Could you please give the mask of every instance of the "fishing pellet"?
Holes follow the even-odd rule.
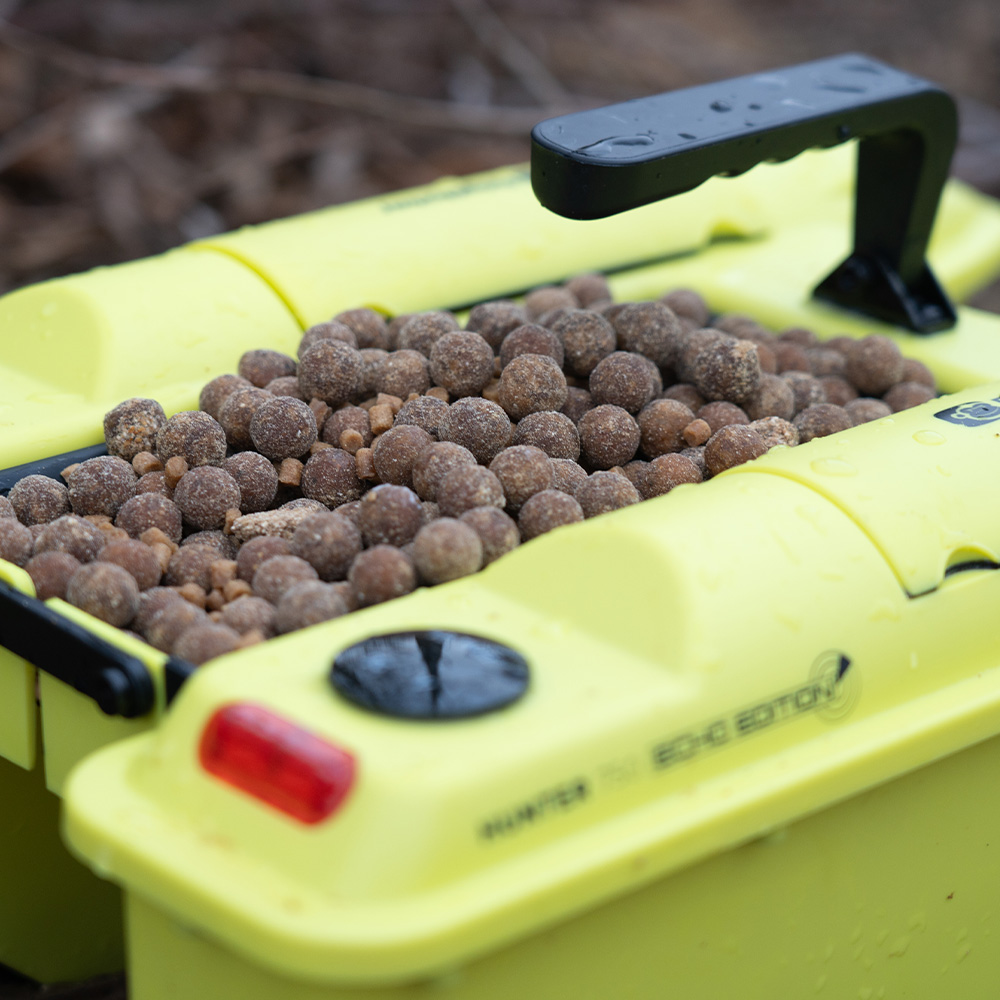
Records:
[[[405,398],[412,393],[422,394],[431,386],[428,358],[419,351],[412,349],[400,349],[387,355],[376,370],[374,381],[375,391]]]
[[[322,441],[337,447],[341,447],[341,439],[344,432],[349,431],[357,432],[363,442],[361,447],[366,447],[371,444],[372,436],[368,412],[361,408],[353,405],[346,405],[331,413],[323,425],[322,436]]]
[[[246,379],[234,374],[223,374],[209,381],[201,391],[199,398],[199,409],[206,412],[218,422],[222,406],[232,393],[239,389],[252,387],[251,383]],[[155,451],[155,447],[149,449]]]
[[[162,571],[156,555],[150,547],[136,539],[110,541],[101,551],[99,561],[116,564],[128,572],[134,579],[140,591],[147,590],[155,586],[160,582]]]
[[[264,561],[254,573],[252,585],[255,594],[277,605],[285,591],[295,583],[308,580],[318,580],[318,573],[305,559],[292,555],[274,556]]]
[[[414,462],[412,469],[412,482],[414,490],[423,501],[435,501],[439,484],[452,469],[461,466],[473,467],[477,464],[475,456],[464,446],[448,441],[438,441],[429,445],[420,452]]]
[[[256,629],[268,636],[275,634],[275,620],[276,607],[262,597],[248,595],[236,598],[222,608],[219,621],[242,635]]]
[[[799,434],[794,424],[787,420],[776,416],[769,416],[754,421],[749,425],[761,438],[768,450],[776,446],[781,445],[792,447],[799,444]]]
[[[922,383],[913,381],[901,381],[892,386],[883,397],[883,401],[895,412],[910,408],[928,401],[936,396],[934,389]]]
[[[165,466],[169,459],[175,456],[182,457],[190,467],[205,465],[221,465],[226,455],[227,435],[222,424],[203,411],[183,411],[169,418],[159,430],[156,439],[156,453]],[[270,399],[270,395],[261,390],[239,390],[230,396],[221,409],[225,414],[235,398],[254,391]]]
[[[337,589],[330,584],[317,581],[305,581],[293,585],[284,593],[277,605],[274,621],[274,625],[278,634],[285,634],[342,616],[348,612],[347,605]]]
[[[172,488],[166,484],[166,471],[157,471],[143,474],[136,483],[136,494],[157,494],[165,497],[169,499],[172,497]]]
[[[404,486],[383,483],[369,490],[360,501],[358,523],[366,547],[385,544],[401,547],[413,539],[424,523],[424,513],[419,496],[411,489]]]
[[[679,382],[665,389],[660,398],[675,400],[682,403],[695,413],[702,407],[706,405],[707,401],[691,383]]]
[[[479,535],[472,526],[460,520],[444,517],[422,527],[413,539],[412,558],[421,581],[431,585],[443,583],[477,572],[483,564],[483,546]]]
[[[273,505],[279,485],[278,474],[272,463],[261,454],[251,451],[244,451],[235,454],[226,460],[223,469],[235,482],[239,491],[240,500],[238,505],[241,512],[248,513],[265,511]]]
[[[495,352],[499,350],[504,340],[509,333],[528,322],[527,310],[509,300],[497,300],[474,306],[469,314],[465,328],[482,336]]]
[[[100,529],[74,513],[60,517],[42,527],[34,541],[34,554],[50,551],[63,551],[69,553],[82,563],[88,563],[94,560],[104,546],[106,539]],[[0,530],[5,526],[0,521]]]
[[[640,432],[640,443],[642,451],[647,458],[653,458],[666,453],[679,451],[690,443],[685,440],[684,431],[696,419],[694,414],[684,403],[671,399],[658,399],[645,406],[638,415],[638,424]]]
[[[129,462],[113,456],[100,456],[77,464],[69,475],[68,499],[74,513],[83,516],[98,514],[113,518],[124,503],[135,495],[136,476]]]
[[[553,488],[573,495],[578,485],[587,477],[587,473],[576,460],[554,458],[550,460],[553,470]]]
[[[482,548],[482,566],[488,565],[520,544],[520,533],[516,521],[500,508],[491,506],[481,506],[465,511],[458,520],[472,528],[478,535]]]
[[[17,515],[12,505],[7,497],[0,494],[0,518],[11,518],[16,519]]]
[[[696,328],[701,328],[707,325],[710,315],[709,307],[702,296],[694,290],[681,288],[672,291],[662,296],[661,301],[680,319],[686,319],[692,322]]]
[[[344,325],[355,333],[358,349],[387,349],[390,343],[387,321],[383,315],[373,309],[361,307],[342,311],[334,316],[332,321]]]
[[[500,378],[497,393],[499,404],[513,421],[518,421],[532,413],[549,410],[558,411],[566,401],[567,391],[565,375],[553,359],[546,355],[524,354],[515,358],[504,368]]]
[[[715,433],[705,446],[704,456],[706,468],[709,474],[713,476],[765,454],[767,449],[758,433],[748,426],[740,424],[731,424],[723,427]]]
[[[397,350],[414,350],[428,359],[434,344],[441,336],[459,329],[459,325],[451,313],[442,311],[433,311],[414,316],[400,328],[397,339]]]
[[[786,372],[797,371],[811,374],[812,368],[809,355],[804,347],[794,342],[774,341],[769,345],[774,355],[777,371],[782,374]]]
[[[514,358],[523,354],[537,354],[550,356],[561,368],[564,362],[564,350],[562,340],[553,332],[537,324],[524,324],[511,331],[504,339],[500,346],[499,357],[501,368],[506,367]]]
[[[688,447],[695,447],[704,445],[711,436],[712,432],[710,425],[704,420],[700,418],[696,418],[685,426],[681,434],[684,444]]]
[[[513,432],[511,421],[507,414],[499,404],[475,397],[466,397],[453,403],[441,423],[441,440],[461,445],[469,450],[480,464],[487,464],[510,442]]]
[[[363,550],[363,541],[360,529],[351,519],[336,511],[321,511],[309,515],[299,523],[285,552],[272,554],[291,554],[304,559],[312,565],[323,582],[331,582],[345,579],[353,559]],[[253,574],[241,571],[240,576],[251,580]],[[246,559],[243,566],[248,569]]]
[[[860,397],[845,404],[844,409],[851,419],[852,427],[891,415],[892,410],[887,402],[869,397]]]
[[[439,439],[441,423],[448,411],[448,403],[429,395],[422,395],[404,403],[394,417],[394,426],[411,425],[419,427],[425,431],[435,440]]]
[[[429,373],[435,384],[447,389],[452,399],[478,395],[493,376],[494,353],[491,347],[484,338],[474,332],[456,331],[445,334],[436,340],[430,352]],[[430,384],[410,390],[419,394],[427,389]]]
[[[796,397],[792,386],[779,376],[762,372],[758,389],[752,396],[745,400],[742,407],[751,421],[768,416],[777,416],[790,420],[796,411]]]
[[[381,482],[402,486],[412,487],[412,472],[414,464],[422,450],[432,444],[434,439],[422,428],[412,425],[399,425],[388,430],[375,441],[372,450],[372,459],[377,476]]]
[[[115,525],[123,529],[133,538],[138,538],[150,528],[159,528],[170,541],[179,542],[181,538],[183,522],[181,511],[173,500],[156,493],[140,493],[124,502],[119,509],[115,519]]]
[[[518,518],[518,526],[523,540],[528,541],[558,527],[584,521],[584,513],[580,504],[574,497],[555,489],[539,492],[532,497],[523,505]]]
[[[181,548],[197,545],[210,548],[219,558],[227,559],[236,555],[238,542],[231,536],[227,535],[222,530],[206,529],[191,533],[181,541]]]
[[[847,362],[846,371],[847,377],[863,395],[871,397],[880,397],[894,385],[903,379],[904,365],[901,353],[897,345],[887,337],[880,335],[869,335],[851,344],[846,351]]]
[[[647,499],[665,494],[680,485],[699,483],[703,480],[703,470],[689,457],[679,453],[662,454],[649,462],[635,486],[642,499]]]
[[[553,488],[554,474],[549,456],[539,448],[529,445],[513,445],[500,452],[489,465],[489,469],[499,479],[506,500],[505,509],[515,516],[525,501],[538,492]]]
[[[792,390],[794,401],[794,410],[796,414],[812,406],[827,402],[826,392],[822,382],[806,372],[794,371],[786,371],[780,377],[789,385]]]
[[[263,388],[276,378],[293,375],[296,370],[295,360],[282,352],[266,349],[253,349],[245,352],[238,361],[237,374],[259,388]]]
[[[638,354],[627,351],[616,351],[600,361],[589,375],[588,387],[595,405],[610,404],[619,406],[633,414],[637,414],[653,397],[659,390],[647,359]]]
[[[762,374],[756,347],[751,341],[738,340],[734,342],[721,341],[710,346],[695,357],[691,367],[691,382],[707,400],[725,400],[739,404],[751,398],[758,390]]]
[[[173,645],[173,654],[179,658],[198,666],[210,660],[240,648],[240,634],[223,624],[208,622],[194,625],[182,632]]]
[[[588,411],[581,418],[578,426],[581,442],[581,453],[584,460],[594,469],[604,470],[623,465],[634,457],[639,446],[641,437],[639,423],[625,409],[605,403]]]
[[[71,512],[68,488],[55,479],[42,475],[30,475],[18,481],[11,489],[7,498],[15,516],[23,525],[45,524]]]
[[[258,452],[274,462],[288,458],[299,458],[307,453],[317,438],[317,427],[314,414],[307,404],[291,397],[284,396],[271,398],[258,408],[251,419],[249,430],[251,441]]]
[[[1,518],[0,523],[0,558],[21,567],[25,566],[32,554],[34,543],[34,539],[30,528],[11,518]]]
[[[105,415],[103,423],[104,435],[109,454],[130,462],[140,452],[154,450],[158,432],[166,421],[165,413],[157,401],[144,398],[132,398],[121,403]]]
[[[179,599],[168,603],[151,615],[145,628],[141,633],[149,644],[164,652],[170,653],[176,641],[185,630],[197,624],[208,622],[206,611],[179,596]]]
[[[524,307],[530,319],[534,320],[557,308],[575,309],[580,306],[580,302],[572,291],[567,288],[551,285],[537,287],[526,295],[524,301]]]
[[[595,406],[589,391],[581,387],[568,385],[566,401],[559,411],[570,419],[577,426],[584,413]]]
[[[576,461],[580,454],[580,439],[578,430],[572,420],[562,412],[550,411],[540,411],[526,416],[516,424],[512,441],[513,445],[529,445],[540,449],[551,458],[561,458]]]
[[[192,583],[207,591],[211,589],[210,574],[212,564],[219,558],[219,553],[210,546],[200,545],[188,545],[180,548],[171,558],[163,580],[167,585],[179,587]]]
[[[37,598],[42,601],[52,597],[64,598],[69,580],[82,564],[68,553],[59,551],[49,551],[33,556],[23,564],[25,570],[31,578],[35,588]],[[3,528],[0,526],[0,550],[3,550]],[[7,561],[16,562],[13,558]],[[9,558],[3,554],[2,558]]]
[[[359,554],[353,562],[348,575],[348,582],[358,607],[366,607],[378,604],[412,592],[417,586],[416,570],[412,559],[400,549],[386,545],[378,545]]]
[[[356,349],[338,340],[320,340],[301,355],[298,371],[301,392],[305,398],[318,398],[334,408],[344,403],[354,402],[361,394],[364,374],[364,361]]]
[[[847,429],[853,425],[850,414],[843,408],[827,403],[821,403],[809,407],[796,415],[792,422],[798,432],[800,443],[805,443],[815,438],[827,436]]]
[[[304,465],[300,485],[301,491],[305,497],[316,500],[331,508],[346,502],[359,499],[361,494],[361,482],[355,457],[338,448],[331,448],[313,454]]]
[[[465,467],[460,466],[447,473],[438,485],[436,497],[442,516],[457,518],[467,510],[480,506],[493,506],[502,508],[507,504],[502,485],[497,476],[487,468],[481,466]]]
[[[203,466],[192,469],[181,478],[174,490],[173,501],[181,513],[185,523],[198,530],[219,529],[224,523],[227,510],[240,507],[241,495],[239,486],[235,478],[223,469],[212,466]]]
[[[617,342],[615,330],[604,316],[584,310],[571,309],[551,324],[550,328],[559,336],[563,343],[565,356],[565,366],[570,374],[580,377],[587,377],[601,360],[616,350]]]
[[[80,567],[69,580],[66,589],[67,602],[114,626],[123,627],[131,622],[138,610],[139,588],[133,576],[120,566],[105,562],[93,562]]]
[[[590,475],[576,490],[574,496],[581,508],[586,519],[640,502],[641,497],[635,487],[626,476],[618,472],[598,471]]]
[[[274,379],[263,388],[274,396],[289,396],[304,402],[309,402],[302,397],[300,385],[297,376],[292,375],[288,376],[282,376]]]
[[[657,366],[667,367],[673,364],[678,352],[683,331],[680,323],[673,311],[662,301],[628,303],[615,314],[612,323],[616,336],[617,348],[622,351],[639,353],[653,361]]]
[[[835,405],[844,406],[853,399],[859,398],[859,392],[846,379],[838,376],[827,375],[818,377],[818,381],[822,385],[826,401]]]

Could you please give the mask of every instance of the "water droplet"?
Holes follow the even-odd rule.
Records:
[[[922,445],[934,446],[946,443],[946,438],[938,432],[931,430],[920,430],[913,434],[913,440]]]
[[[732,110],[732,104],[726,101],[719,100],[711,102],[710,107],[713,111],[720,112],[728,112]]]
[[[821,458],[811,462],[810,467],[816,472],[822,475],[826,475],[836,477],[850,477],[857,474],[857,468],[850,463],[838,458]]]
[[[762,110],[762,105],[758,103],[750,103],[747,107],[751,110]]]
[[[692,140],[697,139],[695,135],[685,132],[679,132],[678,136],[686,140]]]

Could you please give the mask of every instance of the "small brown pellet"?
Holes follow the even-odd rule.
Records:
[[[239,509],[244,513],[260,512],[269,509],[274,502],[279,484],[278,474],[272,463],[259,453],[251,451],[244,451],[236,454],[227,459],[223,467],[224,471],[236,482],[240,496]]]
[[[145,474],[140,477],[136,484],[136,494],[157,494],[171,499],[173,490],[166,482],[166,475],[165,471],[157,471]]]
[[[82,563],[89,563],[95,559],[106,542],[104,535],[98,528],[77,515],[69,513],[42,527],[34,541],[34,554],[49,551],[66,551]],[[0,521],[0,531],[6,526],[4,522]]]
[[[165,484],[171,492],[171,499],[175,488],[180,479],[188,472],[190,467],[185,459],[181,456],[172,456],[166,463],[164,469]]]
[[[453,402],[441,423],[441,440],[458,444],[468,449],[480,464],[488,464],[500,450],[510,443],[513,431],[510,419],[501,406],[490,401],[473,397],[467,397]]]
[[[703,297],[698,293],[690,289],[682,288],[672,291],[662,296],[661,301],[673,311],[678,318],[686,318],[693,322],[696,328],[702,328],[707,325],[710,314],[709,308]]]
[[[219,557],[219,553],[209,546],[199,545],[182,546],[172,557],[164,577],[164,584],[179,587],[192,582],[206,591],[211,590],[210,572],[211,566]]]
[[[680,338],[676,357],[673,364],[674,369],[678,378],[682,384],[694,383],[694,368],[696,360],[701,353],[713,346],[723,343],[735,343],[736,338],[712,327],[683,332]]]
[[[424,523],[424,515],[419,496],[411,489],[402,485],[382,484],[373,488],[361,498],[357,523],[366,547],[385,544],[401,547],[413,539]]]
[[[31,578],[35,588],[37,598],[42,601],[52,597],[64,598],[69,579],[82,564],[67,552],[57,551],[49,551],[34,556],[26,561],[23,567]],[[0,526],[0,558],[8,558],[3,552],[3,528]]]
[[[506,501],[502,485],[496,475],[488,469],[481,466],[458,466],[447,473],[438,484],[436,499],[442,516],[457,518],[467,510],[480,506],[492,506],[504,508]]]
[[[415,567],[411,558],[400,549],[386,545],[380,545],[362,552],[355,558],[348,575],[348,580],[353,596],[359,607],[372,606],[412,592],[416,587],[417,580]]]
[[[412,474],[413,466],[419,455],[425,448],[432,444],[434,439],[424,430],[414,425],[400,425],[390,429],[375,440],[372,450],[372,458],[376,473],[381,482],[402,486],[412,487]]]
[[[542,411],[527,415],[515,426],[512,445],[530,445],[541,449],[551,458],[566,458],[575,461],[580,457],[580,437],[576,426],[571,419],[562,412]]]
[[[563,342],[565,357],[565,368],[571,374],[582,377],[587,377],[600,361],[614,351],[617,343],[615,330],[603,316],[586,310],[571,310],[552,323],[551,328]]]
[[[387,355],[375,372],[374,385],[376,392],[390,394],[404,398],[411,393],[423,394],[431,385],[428,359],[422,352],[412,349],[401,349]]]
[[[182,632],[173,645],[172,654],[178,658],[198,666],[239,648],[240,634],[223,624],[208,623],[196,624]]]
[[[420,579],[430,585],[440,584],[477,572],[483,564],[483,545],[478,533],[472,526],[459,520],[444,517],[422,527],[413,540],[412,557]]]
[[[252,629],[259,629],[266,635],[274,634],[274,625],[275,607],[269,601],[257,596],[242,596],[226,605],[222,610],[221,622],[232,628],[241,634],[248,632]]]
[[[927,386],[936,392],[937,388],[935,379],[933,374],[924,363],[912,358],[904,358],[903,369],[900,381],[905,382],[917,382]]]
[[[446,474],[458,466],[476,466],[475,456],[465,447],[448,441],[432,442],[419,453],[412,467],[412,481],[415,492],[423,501],[435,501],[440,483]]]
[[[523,504],[536,493],[553,488],[554,474],[550,458],[543,450],[530,445],[514,445],[501,451],[489,465],[489,469],[499,479],[506,500],[505,509],[515,516]]]
[[[21,567],[25,566],[32,554],[33,550],[37,553],[39,550],[35,544],[31,529],[12,518],[1,518],[0,523],[0,558]],[[58,521],[52,523],[58,524]]]
[[[639,354],[626,351],[616,351],[600,361],[589,375],[588,387],[595,405],[610,404],[619,406],[633,414],[637,414],[653,397],[659,391],[647,360]]]
[[[104,416],[103,425],[105,440],[109,454],[130,462],[140,452],[153,450],[156,445],[157,434],[166,421],[165,413],[157,401],[144,398],[132,398],[119,404]]]
[[[934,389],[922,383],[913,381],[901,381],[892,386],[882,399],[889,405],[895,413],[927,402],[936,396]]]
[[[589,308],[595,303],[610,300],[612,296],[607,280],[604,275],[596,272],[587,272],[573,277],[565,282],[565,288],[573,294],[582,307]]]
[[[372,406],[368,411],[368,416],[372,434],[374,438],[384,433],[392,427],[394,422],[394,415],[390,406],[384,404]]]
[[[250,422],[249,431],[254,448],[261,454],[273,461],[280,461],[286,458],[298,458],[306,454],[317,438],[317,427],[314,414],[307,404],[291,397],[283,396],[270,399],[257,409]]]
[[[209,381],[201,391],[199,398],[199,409],[206,412],[219,422],[221,408],[230,395],[238,389],[253,387],[248,380],[234,374],[223,374]]]
[[[138,610],[139,588],[131,574],[121,567],[112,563],[93,562],[80,567],[69,580],[66,589],[67,602],[114,626],[123,627],[130,623]]]
[[[647,458],[653,458],[666,453],[679,451],[690,444],[684,437],[684,430],[696,419],[694,414],[684,403],[671,399],[659,399],[651,402],[642,409],[638,416],[638,424],[640,431],[640,444],[642,451]]]
[[[134,456],[131,463],[135,473],[140,478],[150,472],[163,471],[163,464],[159,458],[151,452],[143,451]]]
[[[332,508],[349,501],[359,499],[361,492],[361,482],[358,475],[358,466],[355,457],[338,448],[331,448],[312,455],[304,465],[300,486],[304,496],[318,501]]]
[[[561,367],[564,362],[564,351],[562,340],[553,332],[537,324],[524,324],[511,331],[504,339],[500,347],[499,357],[501,368],[506,367],[514,358],[523,354],[538,354],[550,356]]]
[[[709,424],[704,420],[700,418],[696,418],[686,425],[682,432],[682,437],[684,442],[687,447],[697,447],[705,444],[711,436],[712,430]]]
[[[695,413],[708,402],[691,383],[677,383],[667,388],[661,393],[661,398],[675,400],[682,403]]]
[[[553,488],[573,495],[578,485],[588,477],[586,471],[574,460],[554,458],[550,460],[553,470]]]
[[[515,358],[503,369],[498,386],[498,403],[512,420],[517,421],[531,413],[550,410],[559,411],[567,400],[567,386],[565,376],[557,363],[548,355],[524,354]]]
[[[762,374],[756,345],[746,339],[733,342],[721,342],[711,345],[696,356],[691,367],[691,381],[702,395],[709,400],[723,400],[740,404],[751,398],[758,390]]]
[[[481,506],[465,511],[458,520],[470,527],[478,534],[482,548],[482,566],[488,565],[520,544],[520,534],[517,522],[501,509],[491,506]]]
[[[775,357],[775,365],[778,372],[782,374],[794,371],[811,373],[812,369],[809,355],[804,347],[794,342],[774,341],[769,345]]]
[[[177,592],[185,601],[202,610],[206,609],[208,592],[205,588],[198,584],[193,582],[188,582],[177,587]]]
[[[478,333],[484,338],[494,351],[499,350],[506,336],[512,331],[528,322],[527,312],[521,307],[509,300],[498,300],[474,306],[469,314],[466,326],[467,330]]]
[[[141,493],[125,501],[119,509],[115,519],[115,526],[124,529],[132,538],[138,538],[150,528],[159,528],[170,541],[179,542],[182,534],[182,514],[176,504],[171,500],[157,493]]]
[[[621,351],[639,353],[653,361],[657,366],[666,367],[673,365],[678,352],[683,331],[677,316],[667,305],[659,301],[629,303],[615,314],[612,324],[615,331],[617,347]]]
[[[357,334],[345,324],[335,321],[316,323],[305,330],[297,348],[297,355],[300,359],[307,351],[317,343],[324,340],[336,340],[354,349],[359,349]]]
[[[844,354],[834,349],[821,346],[809,348],[806,352],[809,361],[811,373],[818,378],[831,375],[841,377],[846,377],[846,358]]]
[[[442,311],[433,311],[413,316],[400,328],[397,339],[397,350],[417,351],[428,359],[434,344],[441,336],[459,329],[459,325],[451,313]]]
[[[302,395],[300,385],[297,376],[293,375],[277,377],[263,387],[268,392],[277,397],[282,396],[289,396],[304,402],[308,402]]]
[[[604,470],[623,465],[634,457],[640,444],[641,434],[639,424],[633,416],[623,409],[613,405],[606,404],[594,408],[583,415],[578,425],[581,441],[582,458],[594,469]]]
[[[227,604],[235,601],[241,597],[252,595],[252,586],[247,582],[240,579],[235,579],[225,584],[223,588],[224,603]]]
[[[568,386],[566,401],[559,411],[570,419],[577,426],[584,413],[595,406],[589,391],[578,386]]]
[[[362,438],[362,447],[366,447],[371,444],[372,434],[369,419],[369,413],[357,406],[347,405],[333,412],[324,423],[322,435],[322,440],[336,447],[340,447],[341,437],[344,432],[349,430],[357,432]]]
[[[765,454],[767,449],[759,434],[748,426],[737,424],[732,424],[723,427],[714,434],[705,447],[705,462],[708,473],[713,476]]]
[[[68,498],[73,512],[81,516],[92,514],[103,514],[113,518],[124,503],[135,495],[136,475],[129,462],[113,456],[99,456],[78,464],[69,478]]]
[[[817,380],[821,383],[825,396],[825,401],[840,406],[845,406],[850,401],[859,397],[858,391],[845,379],[838,376],[819,376]]]
[[[345,579],[352,561],[363,548],[362,534],[353,521],[337,512],[322,511],[310,515],[299,523],[294,532],[287,553],[303,558],[313,566],[322,582],[330,582]],[[257,557],[252,551],[244,562]],[[241,571],[241,576],[248,575]]]
[[[847,377],[862,395],[872,397],[882,396],[894,385],[903,380],[904,370],[904,362],[898,346],[890,339],[881,335],[869,335],[851,344],[847,349]]]
[[[267,600],[276,606],[286,590],[295,583],[308,580],[318,580],[318,573],[305,559],[292,555],[270,557],[262,562],[253,577],[252,584],[254,594]]]
[[[219,559],[211,565],[209,573],[209,581],[213,590],[220,590],[224,588],[226,584],[236,579],[238,570],[238,565],[235,559]]]
[[[534,289],[525,296],[524,307],[529,319],[536,320],[544,314],[558,308],[579,309],[580,302],[571,290],[556,286],[546,285]]]
[[[618,472],[599,471],[590,475],[576,490],[575,497],[583,512],[586,519],[640,502],[641,498],[635,487],[626,476]]]
[[[281,461],[278,473],[279,485],[285,487],[296,487],[300,485],[302,472],[304,467],[302,462],[295,458],[287,458]]]
[[[224,522],[227,509],[240,507],[241,495],[239,486],[235,478],[223,469],[213,466],[202,466],[192,469],[183,476],[175,488],[173,501],[181,513],[185,523],[198,530],[209,530],[221,528]]]
[[[156,556],[152,549],[138,540],[128,539],[123,541],[111,541],[101,551],[99,561],[113,563],[123,568],[133,577],[140,591],[147,590],[158,585],[162,574],[161,568]]]
[[[305,581],[294,584],[286,590],[277,605],[274,621],[276,631],[280,634],[285,634],[342,616],[348,612],[347,606],[338,590],[330,584],[317,581]]]
[[[768,373],[762,373],[758,389],[750,398],[744,401],[743,408],[751,421],[768,416],[777,416],[790,421],[796,410],[796,399],[794,389],[784,378]]]
[[[804,409],[794,417],[793,423],[799,435],[800,443],[805,443],[815,438],[827,436],[847,429],[853,425],[851,415],[846,409],[827,403],[821,403]]]
[[[558,527],[584,521],[584,513],[580,504],[574,497],[555,489],[538,492],[525,503],[519,514],[518,525],[522,538],[528,541]]]
[[[7,498],[16,517],[26,526],[48,523],[71,512],[68,488],[58,481],[47,476],[34,474],[22,478],[11,488]]]
[[[851,418],[852,427],[889,416],[892,412],[890,405],[882,400],[869,397],[860,397],[846,403],[844,409]]]
[[[714,434],[723,427],[731,425],[747,425],[750,421],[748,416],[742,408],[733,403],[722,401],[715,401],[707,404],[694,413],[696,417],[706,421]]]
[[[448,411],[448,404],[437,398],[427,395],[422,395],[404,403],[395,416],[394,421],[395,426],[406,425],[412,425],[420,427],[435,439],[439,439],[441,423]]]
[[[268,349],[253,349],[245,352],[240,358],[238,364],[238,375],[261,389],[274,379],[295,374],[296,366],[294,359],[281,352]]]
[[[303,353],[300,360],[298,372],[301,392],[307,399],[318,398],[334,408],[344,403],[352,402],[360,396],[364,377],[364,360],[356,349],[338,340],[320,340]]]
[[[235,558],[238,551],[238,540],[220,530],[211,529],[199,530],[184,538],[181,544],[181,548],[192,546],[204,546],[209,548],[220,558],[226,559]]]
[[[183,411],[169,418],[158,431],[156,439],[156,453],[166,466],[169,459],[175,456],[183,457],[189,467],[208,465],[221,465],[226,455],[227,435],[222,424],[203,411]],[[226,413],[236,397],[245,395],[252,390],[238,390],[231,395],[222,408],[222,414]],[[255,390],[270,399],[270,394]]]
[[[436,340],[430,352],[429,372],[434,383],[448,390],[452,399],[478,395],[492,378],[494,357],[492,348],[478,333],[466,331],[456,331],[445,334]],[[427,385],[410,390],[420,393],[426,391]]]
[[[824,385],[820,380],[805,372],[795,371],[786,371],[780,377],[789,385],[793,393],[795,414],[811,406],[827,402]]]
[[[799,443],[798,431],[790,421],[776,416],[770,416],[753,421],[750,426],[758,433],[768,450],[779,445],[794,447]]]
[[[664,495],[679,485],[696,483],[700,483],[703,478],[702,471],[690,457],[677,453],[659,455],[649,463],[636,487],[642,499]]]
[[[158,586],[140,592],[137,612],[131,624],[131,628],[145,638],[148,627],[154,616],[169,605],[184,601],[173,587]]]
[[[387,320],[382,314],[372,309],[363,307],[342,311],[334,316],[332,322],[343,324],[353,331],[356,337],[359,349],[387,349],[389,345],[389,336]]]
[[[208,621],[205,611],[181,597],[151,614],[145,629],[141,632],[145,639],[154,647],[164,652],[171,652],[173,645],[184,631],[194,625]]]
[[[14,508],[7,497],[0,494],[0,518],[17,518]]]

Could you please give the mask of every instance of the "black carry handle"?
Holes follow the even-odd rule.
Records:
[[[813,291],[818,298],[924,334],[952,327],[956,312],[924,260],[929,236],[957,140],[957,111],[952,97],[934,85],[859,54],[848,54],[788,68],[687,89],[546,120],[533,129],[531,171],[533,191],[544,206],[568,218],[596,220],[691,190],[715,175],[735,176],[764,161],[784,161],[810,148],[834,146],[853,138],[859,138],[853,254]]]

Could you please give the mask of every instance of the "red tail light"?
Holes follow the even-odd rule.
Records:
[[[203,733],[200,745],[200,762],[206,771],[306,824],[315,824],[329,817],[344,801],[353,783],[356,766],[353,755],[260,706],[248,703],[237,703],[222,708],[213,715]]]

